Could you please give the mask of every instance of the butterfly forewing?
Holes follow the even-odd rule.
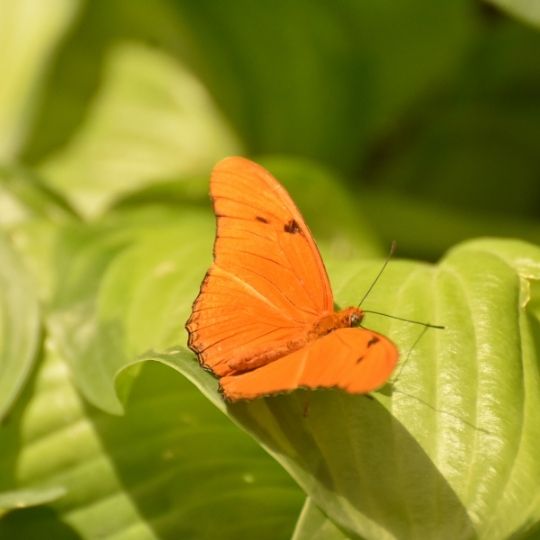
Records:
[[[282,186],[263,168],[248,160],[234,157],[221,161],[213,171],[211,182],[211,194],[217,219],[217,230],[214,248],[214,263],[207,274],[187,325],[190,336],[189,345],[199,356],[202,363],[220,376],[234,372],[234,366],[246,359],[264,357],[265,351],[286,353],[288,344],[293,343],[305,335],[316,321],[333,310],[333,298],[328,278],[317,248],[300,213]]]

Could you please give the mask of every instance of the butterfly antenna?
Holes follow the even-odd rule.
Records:
[[[413,320],[392,315],[376,311],[368,310],[363,310],[364,313],[368,313],[375,314],[402,321],[420,325],[424,326],[426,328],[445,329],[445,326]]]
[[[466,420],[459,416],[443,409],[436,408],[428,402],[419,397],[399,389],[393,387],[392,391],[403,395],[420,403],[428,407],[439,414],[444,415],[450,417],[471,428],[484,433],[490,436],[496,436],[495,433]]]
[[[396,250],[396,243],[393,239],[389,253],[386,258],[380,270],[361,300],[358,305],[359,308],[370,293],[382,274]],[[368,313],[375,314],[410,323],[414,324],[418,324],[423,326],[426,328],[445,329],[444,326],[432,324],[400,317],[376,311],[370,310],[363,310],[364,313]]]
[[[377,275],[364,295],[358,305],[359,308],[366,299],[379,279],[385,269],[391,258],[394,254],[396,249],[396,243],[393,239],[389,253],[386,258],[382,266]]]
[[[411,347],[410,347],[406,357],[404,361],[400,363],[399,369],[397,373],[393,379],[393,383],[395,383],[399,378],[402,372],[404,367],[408,362],[414,349],[420,340],[426,332],[428,330],[428,326],[425,326],[422,331],[415,340]]]

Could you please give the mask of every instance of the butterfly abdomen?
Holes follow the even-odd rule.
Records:
[[[363,319],[363,311],[353,306],[337,312],[331,313],[320,318],[309,331],[296,337],[284,343],[278,343],[257,353],[250,352],[249,356],[235,359],[227,362],[230,373],[243,373],[258,368],[300,349],[308,343],[326,335],[338,329],[356,326]]]
[[[251,353],[249,356],[229,361],[227,364],[232,374],[244,373],[265,365],[304,347],[308,341],[308,336],[304,335],[288,341],[284,344],[280,343],[266,349],[257,354]]]

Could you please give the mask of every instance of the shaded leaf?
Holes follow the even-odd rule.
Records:
[[[241,138],[249,154],[282,152],[320,160],[346,172],[354,171],[370,142],[389,129],[424,96],[438,90],[458,66],[475,30],[476,12],[466,0],[430,6],[419,0],[409,0],[398,6],[391,4],[366,4],[348,0],[332,7],[321,1],[273,2],[272,9],[243,0],[227,6],[212,2],[158,0],[150,4],[140,1],[88,2],[80,21],[59,57],[47,89],[47,96],[27,157],[34,163],[77,134],[79,123],[85,122],[88,104],[99,87],[103,64],[119,42],[152,43],[187,66],[202,82]],[[49,139],[42,136],[44,126],[51,131]]]
[[[503,214],[477,210],[473,212],[468,209],[447,206],[444,201],[424,200],[392,190],[382,189],[362,191],[360,195],[365,204],[362,208],[366,217],[375,227],[380,236],[388,242],[396,239],[399,254],[406,256],[429,260],[435,260],[454,245],[471,238],[486,236],[504,236],[518,238],[540,245],[540,225],[536,219],[517,215]]]
[[[64,496],[52,501],[53,496],[34,503],[49,502],[45,508],[12,511],[0,520],[0,536],[4,538],[80,538],[159,539],[196,538],[212,540],[216,538],[232,539],[260,537],[270,540],[289,537],[303,496],[283,471],[255,444],[237,430],[182,377],[172,376],[168,368],[154,364],[145,365],[135,383],[123,417],[115,417],[99,411],[85,403],[72,385],[67,365],[49,348],[47,358],[37,374],[33,387],[0,430],[0,492],[18,489],[18,493],[37,494],[49,486],[50,495],[64,492]]]
[[[537,157],[540,150],[540,75],[538,68],[538,57],[540,53],[540,33],[517,23],[503,18],[485,27],[467,53],[460,70],[455,73],[445,92],[426,101],[418,111],[375,145],[369,160],[364,163],[363,176],[376,186],[397,192],[400,196],[411,199],[413,205],[431,202],[449,211],[493,214],[493,218],[506,220],[515,216],[536,218],[540,202],[540,191],[537,179],[540,173]],[[479,234],[493,234],[488,229]],[[498,235],[508,234],[501,228]],[[460,227],[459,221],[450,230]]]
[[[250,153],[289,153],[317,159],[348,172],[355,167],[371,139],[387,129],[423,94],[438,86],[458,64],[471,36],[474,22],[469,3],[460,1],[433,6],[417,0],[410,0],[399,5],[387,3],[360,3],[353,0],[333,5],[318,1],[274,2],[270,10],[248,1],[241,1],[229,6],[213,2],[173,2],[184,30],[180,37],[181,53],[210,89],[221,107],[228,115],[248,146]]]

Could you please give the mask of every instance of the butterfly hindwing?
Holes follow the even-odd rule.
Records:
[[[249,399],[270,394],[290,391],[301,387],[310,389],[323,388],[339,388],[351,393],[367,393],[380,387],[388,378],[395,367],[398,358],[395,346],[385,337],[369,330],[358,328],[344,328],[335,331],[308,344],[304,347],[258,369],[239,375],[226,376],[220,379],[220,388],[225,398],[230,400]]]

